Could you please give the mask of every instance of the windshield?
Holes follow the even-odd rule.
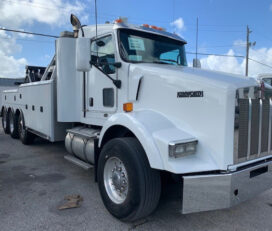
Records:
[[[139,63],[152,63],[169,64],[187,66],[184,43],[181,41],[179,41],[162,36],[144,32],[126,29],[119,29],[119,42],[120,54],[123,60],[128,62]]]

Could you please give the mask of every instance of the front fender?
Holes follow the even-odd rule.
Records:
[[[99,147],[101,147],[102,140],[104,135],[112,126],[119,125],[123,126],[130,130],[136,137],[139,141],[143,147],[146,153],[151,167],[156,169],[165,170],[176,173],[181,173],[183,169],[179,166],[180,160],[178,159],[169,159],[168,154],[168,146],[169,142],[178,140],[180,141],[194,138],[189,134],[176,127],[173,123],[164,116],[154,111],[148,110],[142,110],[142,111],[127,113],[119,113],[115,114],[108,119],[105,124],[100,134],[99,141]]]

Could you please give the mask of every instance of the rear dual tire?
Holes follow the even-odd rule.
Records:
[[[26,145],[28,145],[33,143],[35,138],[35,135],[31,133],[27,130],[25,126],[23,116],[21,112],[18,118],[18,131],[19,137],[22,143]]]
[[[15,139],[18,139],[19,138],[18,123],[19,115],[15,113],[11,110],[10,110],[8,114],[9,116],[9,122],[10,136]]]
[[[2,112],[2,126],[5,133],[5,134],[9,134],[10,133],[9,120],[8,112],[6,108],[4,108]]]
[[[134,221],[149,215],[155,210],[159,202],[161,190],[161,180],[159,171],[151,168],[144,150],[139,142],[136,138],[125,137],[123,138],[116,138],[108,142],[103,148],[99,157],[98,166],[98,181],[100,193],[105,206],[113,216],[123,221]]]

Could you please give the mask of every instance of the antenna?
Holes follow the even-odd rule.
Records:
[[[198,57],[197,58],[198,48],[198,18],[197,16],[196,30],[196,61]]]
[[[96,30],[96,39],[97,37],[97,1],[95,0],[95,16]]]

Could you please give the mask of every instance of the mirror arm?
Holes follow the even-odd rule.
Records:
[[[106,73],[98,66],[96,62],[94,62],[90,61],[90,64],[94,66],[108,78],[112,81],[115,86],[119,89],[121,88],[121,80],[116,80],[114,79]]]

